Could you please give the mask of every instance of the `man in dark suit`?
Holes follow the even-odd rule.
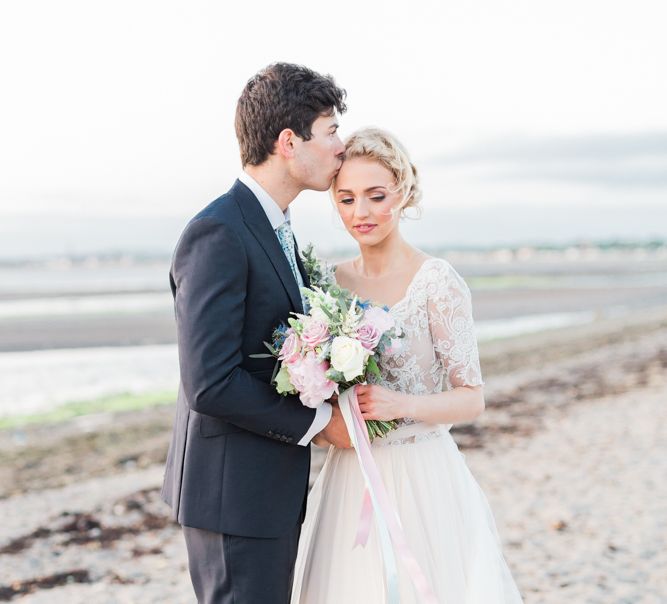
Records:
[[[337,116],[345,111],[345,92],[330,78],[298,65],[276,63],[259,72],[246,84],[237,105],[235,126],[244,170],[231,189],[196,215],[185,228],[174,253],[170,276],[175,305],[181,378],[173,434],[167,460],[162,496],[183,528],[188,552],[190,574],[199,603],[282,604],[289,601],[298,540],[305,511],[310,465],[310,441],[319,434],[339,447],[351,446],[339,408],[326,402],[316,410],[305,407],[296,396],[280,396],[270,382],[275,360],[250,356],[263,351],[273,329],[293,312],[304,312],[299,286],[309,284],[289,224],[289,205],[303,189],[327,190],[341,165],[344,147],[337,133]]]

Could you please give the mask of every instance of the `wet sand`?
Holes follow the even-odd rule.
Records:
[[[165,308],[154,312],[116,314],[112,313],[71,316],[25,317],[0,320],[0,352],[44,349],[165,344],[176,343],[176,338],[173,313],[168,300]],[[596,313],[638,311],[667,303],[667,286],[659,286],[626,288],[605,286],[581,288],[511,288],[504,290],[472,288],[475,321],[503,319],[520,316],[562,312],[592,311]]]

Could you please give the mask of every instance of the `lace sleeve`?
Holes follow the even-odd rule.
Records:
[[[439,263],[429,284],[427,307],[429,327],[433,342],[436,356],[444,368],[446,378],[452,387],[467,385],[472,386],[484,384],[481,373],[477,343],[474,328],[470,290],[464,280],[450,265],[443,261]]]

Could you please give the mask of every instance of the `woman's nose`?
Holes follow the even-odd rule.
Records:
[[[369,212],[368,204],[365,199],[361,198],[356,202],[354,210],[354,216],[359,219],[368,216]]]

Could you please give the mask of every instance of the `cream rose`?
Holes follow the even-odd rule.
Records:
[[[343,373],[346,381],[350,381],[358,377],[364,373],[364,364],[369,354],[358,340],[344,336],[338,336],[333,341],[331,351],[331,365],[337,371]]]

